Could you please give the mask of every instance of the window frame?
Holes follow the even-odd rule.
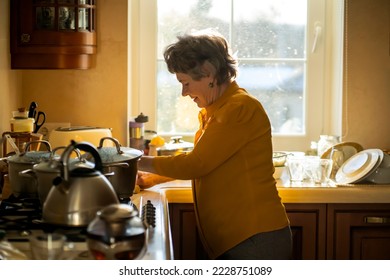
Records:
[[[302,135],[273,135],[273,142],[274,150],[297,151],[305,151],[309,149],[311,141],[317,141],[322,134],[341,135],[342,110],[343,36],[343,22],[344,0],[308,0],[308,15],[308,27],[306,43],[308,69],[306,77],[308,81],[306,91],[305,109],[306,133]],[[131,0],[129,4],[129,25],[128,40],[129,44],[128,73],[129,82],[128,87],[128,100],[129,116],[135,116],[142,112],[149,116],[149,122],[145,124],[145,129],[156,130],[157,97],[157,82],[152,82],[157,80],[157,36],[153,36],[157,33],[157,0]],[[316,25],[321,27],[321,33],[317,40],[315,52],[311,52],[314,41]],[[192,135],[183,135],[186,140],[192,141]],[[318,68],[311,67],[313,62]],[[170,135],[162,135],[169,139]]]

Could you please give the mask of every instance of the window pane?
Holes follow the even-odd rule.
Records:
[[[168,72],[165,62],[160,61],[158,64],[158,80],[157,84],[158,92],[157,100],[158,116],[158,131],[160,132],[172,134],[181,133],[193,133],[198,127],[198,120],[197,118],[199,109],[194,102],[190,98],[181,96],[181,84],[177,81],[175,76]]]
[[[237,1],[234,2],[234,7],[232,32],[233,36],[231,45],[233,49],[237,50],[239,58],[304,58],[305,36],[306,21],[307,15],[306,0],[263,0],[259,1],[245,0]]]
[[[275,134],[279,133],[284,134],[300,134],[304,133],[304,123],[302,122],[304,118],[303,104],[304,99],[303,92],[304,70],[304,63],[300,62],[241,62],[237,81],[240,86],[244,88],[258,99],[263,105],[271,121],[272,131]]]
[[[162,59],[163,50],[167,45],[176,41],[176,36],[192,30],[198,30],[210,28],[214,28],[226,36],[228,35],[230,13],[230,9],[226,9],[223,11],[215,11],[215,4],[219,3],[218,7],[222,4],[226,5],[230,1],[224,0],[158,0],[158,47],[157,52],[159,59]],[[219,17],[215,17],[217,13]]]
[[[191,99],[181,97],[181,87],[173,75],[167,72],[162,57],[163,49],[169,44],[176,41],[176,36],[185,32],[207,28],[215,28],[227,38],[239,62],[239,70],[238,83],[261,101],[270,118],[274,134],[282,134],[293,135],[305,133],[305,91],[306,55],[305,46],[306,36],[307,0],[263,0],[259,1],[247,0],[185,0],[158,0],[158,52],[159,62],[158,73],[157,130],[162,133],[170,133],[177,134],[196,131],[197,125],[197,113],[198,109]]]

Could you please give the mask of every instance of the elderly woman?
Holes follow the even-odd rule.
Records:
[[[138,182],[141,186],[151,179],[154,183],[171,179],[192,179],[193,196],[198,229],[204,246],[211,259],[290,259],[292,243],[289,221],[277,190],[273,172],[271,130],[270,121],[260,102],[238,85],[235,79],[237,72],[236,61],[232,56],[227,42],[219,33],[207,31],[179,36],[177,42],[167,47],[164,53],[164,57],[170,72],[176,75],[177,80],[182,84],[182,95],[190,97],[201,110],[199,114],[200,127],[195,136],[195,143],[193,151],[185,155],[152,157],[144,155],[139,163],[139,170],[149,173],[140,172]],[[150,177],[150,173],[157,174],[163,177]]]

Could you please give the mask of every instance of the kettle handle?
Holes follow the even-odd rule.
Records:
[[[83,151],[88,152],[92,155],[94,159],[95,165],[94,169],[100,172],[104,171],[103,170],[103,166],[101,158],[98,152],[94,146],[87,142],[76,142],[73,140],[71,140],[71,144],[67,147],[61,156],[61,161],[63,164],[62,172],[62,176],[65,181],[69,181],[69,167],[68,169],[69,164],[70,154],[76,149],[82,150]]]

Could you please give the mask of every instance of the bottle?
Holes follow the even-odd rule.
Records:
[[[148,116],[144,116],[142,112],[141,114],[134,118],[134,120],[129,122],[130,143],[130,147],[143,151],[144,151],[145,147],[144,138],[144,124],[149,121],[148,120]]]

